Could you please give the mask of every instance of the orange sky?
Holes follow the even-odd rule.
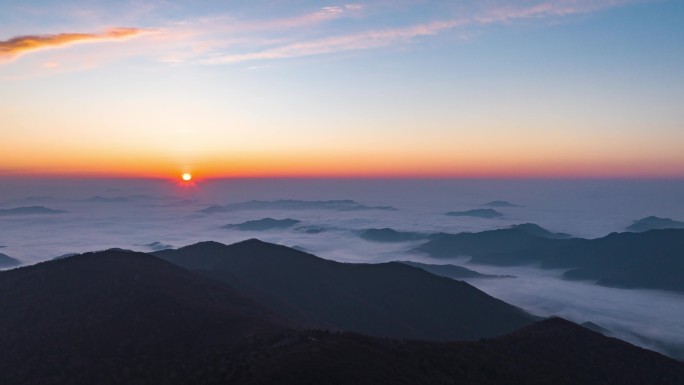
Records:
[[[73,14],[49,0],[38,13],[10,4],[0,17],[0,176],[21,175],[129,176],[174,178],[186,171],[205,177],[417,177],[684,178],[684,117],[681,102],[684,98],[684,30],[675,3],[622,0],[547,1],[542,8],[532,2],[412,3],[388,5],[380,1],[323,7],[314,2],[301,2],[294,6],[224,3],[214,7],[178,9],[167,14],[136,12],[119,3],[103,3]]]

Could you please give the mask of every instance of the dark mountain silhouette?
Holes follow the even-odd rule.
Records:
[[[458,384],[481,385],[515,384],[532,385],[603,385],[607,384],[636,385],[664,384],[681,385],[684,374],[684,364],[663,356],[599,334],[562,319],[554,318],[536,323],[503,337],[475,342],[438,343],[385,340],[347,333],[303,332],[282,333],[257,340],[254,344],[240,355],[246,368],[232,383],[269,384],[391,384]]]
[[[535,224],[526,223],[512,226],[508,228],[486,231],[475,233],[444,234],[416,248],[417,251],[429,254],[434,257],[447,257],[466,256],[477,257],[519,250],[538,239],[562,239],[570,236],[560,233],[552,233]],[[513,264],[519,264],[523,261],[515,260]]]
[[[506,207],[510,208],[515,207],[521,207],[521,206],[514,204],[511,203],[507,201],[497,200],[498,201],[493,201],[483,204],[483,206],[494,207]]]
[[[157,241],[149,243],[138,245],[139,246],[144,246],[148,248],[153,251],[156,251],[168,249],[172,249],[174,247],[171,245],[162,243],[158,241]]]
[[[526,234],[536,236],[541,238],[554,239],[568,239],[573,237],[569,234],[563,233],[554,233],[549,231],[538,225],[530,223],[523,223],[525,224],[512,225],[509,229],[526,233]]]
[[[351,200],[336,200],[314,201],[292,200],[264,201],[255,200],[244,202],[233,203],[225,205],[214,205],[198,211],[207,214],[244,210],[314,210],[318,209],[346,211],[365,210],[397,210],[393,207],[389,206],[367,206]]]
[[[652,216],[650,216],[636,221],[625,229],[632,232],[641,232],[658,229],[684,229],[684,222],[678,221],[668,218],[663,218]]]
[[[214,349],[233,346],[248,336],[275,330],[290,324],[254,301],[244,297],[225,284],[215,282],[147,254],[110,250],[102,252],[84,254],[0,273],[0,376],[2,384],[144,384],[191,383],[193,373],[186,372],[186,362],[194,357],[203,357]]]
[[[205,242],[174,250],[155,252],[155,255],[189,269],[205,271],[211,277],[223,280],[244,293],[270,305],[284,314],[293,317],[299,314],[307,314],[315,321],[333,328],[386,337],[444,340],[455,339],[473,339],[501,335],[533,321],[534,317],[519,309],[492,297],[466,283],[436,276],[417,268],[398,263],[368,264],[347,264],[322,259],[313,255],[286,247],[253,240],[249,240],[228,246],[214,242]]]
[[[0,378],[3,385],[180,384],[284,384],[449,384],[494,385],[499,384],[680,385],[684,376],[684,363],[597,333],[556,317],[535,323],[500,337],[467,342],[429,342],[383,339],[350,333],[294,330],[296,324],[277,315],[230,287],[143,253],[111,250],[80,255],[0,273]],[[226,247],[234,250],[229,262],[244,265],[240,252],[263,263],[279,259],[305,266],[312,261],[325,265],[330,262],[308,255],[283,247],[250,241],[228,246],[211,242],[185,247],[185,257],[176,251],[159,252],[183,259],[195,252],[192,262],[207,266],[224,263]],[[385,264],[402,270],[406,285],[424,294],[423,285],[415,286],[414,273],[442,282],[459,283],[399,264]],[[353,280],[343,287],[344,291],[359,284],[364,288],[363,280]],[[251,253],[255,246],[273,257],[268,258]],[[407,322],[400,313],[386,325]],[[394,282],[379,282],[391,291],[396,289]],[[498,319],[501,313],[488,311],[489,318]],[[419,298],[424,302],[432,302],[431,296]],[[405,298],[408,307],[416,300]],[[328,305],[338,306],[334,297]],[[211,253],[219,250],[223,257]],[[351,265],[353,269],[368,267]],[[331,285],[340,284],[333,278]]]
[[[420,246],[416,250],[437,257],[451,257],[461,255],[469,255],[473,263],[501,265],[512,265],[535,264],[545,268],[565,268],[564,278],[569,279],[594,281],[600,285],[627,288],[643,288],[679,291],[684,291],[684,242],[684,229],[654,230],[641,233],[614,233],[602,238],[594,239],[554,239],[514,228],[476,233],[465,233],[453,235],[446,235]]]
[[[21,264],[18,260],[7,255],[2,253],[0,253],[0,269],[4,269],[18,266]]]
[[[564,278],[571,279],[596,280],[599,285],[627,288],[644,288],[668,290],[684,292],[684,229],[672,229],[670,230],[653,230],[642,233],[615,233],[603,238],[575,244],[571,247],[554,253],[555,258],[544,262],[549,266],[579,266],[564,273]]]
[[[381,242],[401,242],[419,240],[432,239],[436,238],[439,234],[433,234],[414,232],[403,232],[388,228],[379,228],[381,229],[371,228],[361,232],[360,237],[368,241]]]
[[[248,221],[238,224],[229,224],[222,227],[228,229],[233,229],[245,231],[263,231],[277,229],[283,229],[291,227],[301,222],[301,221],[288,218],[286,219],[282,219],[265,218],[258,220],[252,220]]]
[[[0,209],[0,216],[38,215],[49,214],[59,214],[66,213],[67,211],[51,209],[43,206],[29,206],[25,207],[20,207],[8,209]]]
[[[479,255],[472,258],[472,262],[505,265],[534,263],[544,268],[568,268],[563,277],[567,279],[596,281],[599,285],[628,288],[645,288],[678,291],[684,291],[684,282],[681,278],[684,274],[684,230],[673,230],[654,230],[642,233],[614,233],[602,238],[594,239],[572,239],[560,240],[537,238],[519,248],[490,254]]]
[[[503,214],[495,210],[491,209],[471,209],[473,210],[461,211],[454,211],[446,213],[446,215],[451,216],[456,216],[460,217],[464,216],[467,217],[490,218],[495,218],[503,216]]]
[[[501,275],[491,275],[483,274],[467,268],[450,264],[443,265],[427,264],[409,261],[397,261],[397,262],[422,269],[435,275],[460,280],[460,279],[475,278],[514,278],[513,276]]]

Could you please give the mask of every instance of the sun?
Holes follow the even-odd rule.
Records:
[[[192,179],[192,175],[189,173],[186,173],[182,174],[182,180],[185,181],[190,181]]]

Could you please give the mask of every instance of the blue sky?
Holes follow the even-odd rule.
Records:
[[[13,173],[135,173],[132,164],[148,164],[146,174],[193,170],[210,175],[340,175],[555,176],[684,177],[684,110],[680,106],[684,96],[684,3],[680,1],[578,0],[534,1],[426,1],[418,0],[327,3],[304,1],[88,1],[27,1],[4,5],[0,20],[0,111],[7,119],[3,129],[10,151],[5,162]]]

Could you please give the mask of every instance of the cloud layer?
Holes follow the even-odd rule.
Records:
[[[515,4],[495,2],[483,9],[460,13],[452,18],[437,19],[409,25],[380,28],[369,28],[359,31],[334,31],[326,36],[312,39],[294,39],[281,44],[250,52],[216,53],[210,58],[206,58],[200,61],[207,64],[227,64],[247,61],[281,59],[359,50],[365,50],[401,44],[408,44],[417,38],[437,35],[459,28],[504,24],[525,20],[539,20],[591,13],[608,8],[624,5],[633,1],[627,0],[593,1],[572,0],[558,0],[552,1]],[[329,7],[337,12],[325,12],[321,15],[336,15],[343,12],[343,8]],[[358,10],[362,8],[359,4],[351,9]],[[379,15],[365,15],[372,19]],[[277,27],[279,23],[272,23],[271,27]]]
[[[124,27],[119,28],[112,28],[100,33],[63,33],[47,35],[28,35],[15,37],[8,40],[0,41],[0,60],[4,60],[11,59],[23,54],[34,51],[80,43],[117,40],[131,38],[147,31],[143,29]]]
[[[388,227],[402,231],[431,232],[477,231],[526,222],[537,223],[550,230],[585,237],[596,237],[622,230],[635,219],[651,214],[684,219],[684,207],[680,204],[684,191],[684,184],[679,182],[514,181],[354,180],[209,180],[193,190],[181,190],[166,182],[155,180],[107,180],[9,179],[0,186],[0,208],[40,205],[69,212],[57,215],[0,217],[0,243],[3,253],[27,263],[43,261],[63,254],[117,247],[149,252],[160,243],[177,247],[208,240],[232,243],[253,237],[290,246],[298,246],[319,256],[344,262],[382,262],[399,259],[442,264],[447,263],[464,264],[463,260],[433,260],[409,252],[416,243],[380,243],[363,240],[358,233],[364,229]],[[682,294],[654,291],[607,288],[584,282],[560,280],[560,272],[533,268],[485,266],[468,264],[469,268],[484,273],[517,276],[511,279],[489,280],[470,280],[474,285],[490,294],[542,316],[557,314],[578,322],[593,321],[632,343],[684,357],[684,307],[678,306],[684,299]],[[214,203],[226,203],[250,200],[295,199],[311,200],[352,199],[370,206],[394,205],[399,211],[375,210],[286,209],[239,210],[210,214],[197,212]],[[507,199],[524,207],[501,208],[506,217],[495,219],[448,217],[444,212],[479,207],[487,201]],[[253,232],[224,229],[223,225],[266,218],[301,220],[289,229]],[[658,199],[643,199],[657,194]]]
[[[389,5],[380,0],[373,0],[362,4],[354,3],[331,5],[323,7],[310,6],[284,10],[280,13],[260,14],[256,5],[248,13],[232,9],[214,9],[212,13],[197,14],[186,8],[187,16],[150,19],[149,15],[125,18],[125,23],[131,25],[151,25],[157,33],[153,39],[141,40],[136,49],[124,53],[152,57],[163,63],[228,64],[255,61],[264,61],[374,49],[415,43],[419,39],[457,33],[468,34],[471,29],[522,22],[544,22],[550,20],[597,12],[634,3],[641,0],[549,0],[545,1],[529,0],[510,2],[495,0],[484,3],[466,3],[457,5],[429,4],[422,2],[401,2]],[[99,33],[66,33],[19,36],[0,42],[0,61],[12,59],[28,52],[86,42],[117,40],[134,37],[150,31],[142,28],[127,27],[109,29]]]

